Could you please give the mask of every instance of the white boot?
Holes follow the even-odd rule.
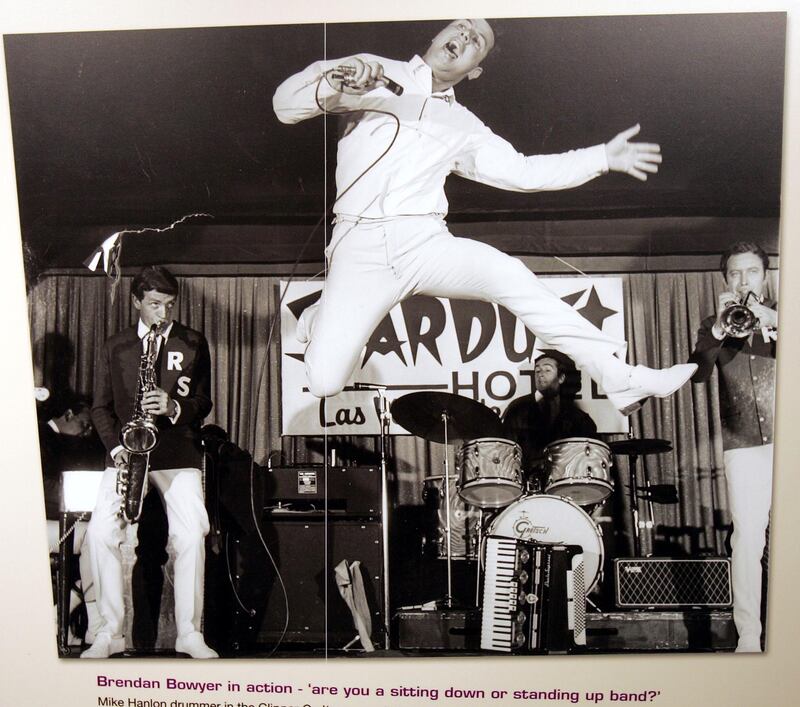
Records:
[[[102,658],[108,658],[114,654],[123,652],[125,648],[125,642],[124,637],[112,638],[110,634],[106,632],[100,632],[96,637],[91,647],[81,653],[80,658],[87,658],[91,659]]]
[[[697,364],[678,364],[666,369],[654,369],[639,365],[635,366],[631,371],[628,388],[614,393],[608,393],[607,397],[618,410],[624,415],[629,415],[641,407],[648,398],[653,397],[665,398],[671,395],[675,392],[690,379],[697,369]]]
[[[200,632],[194,631],[183,636],[179,636],[176,641],[175,648],[176,652],[188,654],[191,657],[197,659],[210,659],[219,657],[216,651],[207,646],[203,636]]]
[[[735,652],[740,653],[762,653],[760,641],[760,636],[752,636],[748,637],[747,635],[739,637]]]

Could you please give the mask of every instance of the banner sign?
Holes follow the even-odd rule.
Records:
[[[465,396],[485,404],[501,415],[513,399],[533,393],[533,362],[544,347],[507,309],[483,301],[414,296],[394,307],[373,332],[342,394],[323,400],[315,398],[308,389],[303,357],[305,346],[296,339],[297,320],[304,309],[318,301],[322,288],[321,281],[293,281],[288,284],[283,280],[280,291],[285,294],[281,304],[282,435],[379,435],[381,401],[375,390],[354,390],[354,382],[386,385],[385,395],[389,402],[408,393],[418,391],[441,391]],[[622,283],[621,278],[552,277],[547,279],[547,286],[591,322],[616,339],[625,340]],[[628,432],[628,420],[617,412],[589,377],[582,372],[577,404],[594,418],[599,432]],[[391,434],[408,434],[402,427],[392,422]]]

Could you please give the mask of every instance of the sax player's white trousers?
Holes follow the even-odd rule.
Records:
[[[170,538],[175,552],[174,573],[174,599],[176,628],[179,637],[200,629],[203,605],[205,546],[204,539],[210,529],[203,496],[200,470],[193,468],[149,471],[149,482],[156,487],[166,508]],[[116,490],[116,468],[106,468],[98,494],[98,499],[87,530],[92,570],[95,581],[97,607],[103,624],[96,633],[107,632],[113,638],[121,637],[124,618],[123,571],[120,547],[125,538],[125,523],[118,515],[120,497]]]
[[[305,363],[311,392],[318,397],[332,396],[341,391],[357,363],[362,350],[375,328],[394,305],[415,294],[490,301],[505,307],[519,318],[547,347],[557,349],[569,356],[609,393],[624,390],[629,384],[630,367],[624,362],[626,343],[607,336],[551,291],[520,261],[484,243],[451,235],[444,220],[430,216],[412,216],[373,221],[355,222],[339,215],[327,253],[330,266],[320,302],[307,331],[310,341],[305,354]]]
[[[734,609],[734,620],[739,638],[739,650],[760,651],[761,623],[762,572],[761,562],[766,540],[766,531],[769,521],[772,491],[773,445],[767,444],[755,447],[728,450],[724,452],[725,473],[728,497],[733,523],[733,533],[731,537],[732,562],[731,566]]]

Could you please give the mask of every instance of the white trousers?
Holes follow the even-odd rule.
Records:
[[[158,489],[166,508],[170,537],[175,551],[174,574],[174,599],[176,628],[179,637],[200,629],[203,605],[205,546],[204,539],[210,528],[203,497],[200,471],[194,467],[153,471],[149,472],[149,481]],[[103,623],[97,633],[106,632],[113,638],[121,637],[124,617],[123,572],[120,546],[125,538],[125,522],[117,515],[120,505],[120,497],[116,491],[116,468],[106,468],[98,494],[98,498],[87,532],[99,614]]]
[[[607,392],[616,392],[627,388],[630,368],[624,361],[627,344],[604,334],[551,291],[520,261],[478,241],[453,237],[443,220],[429,216],[410,216],[384,220],[358,223],[339,217],[327,252],[330,266],[318,309],[308,331],[310,342],[304,355],[310,390],[317,397],[332,396],[341,391],[357,363],[362,350],[375,328],[394,305],[415,294],[489,301],[504,306],[521,320],[547,347],[556,349],[567,355]]]
[[[732,574],[734,609],[734,620],[739,636],[739,643],[756,645],[760,642],[761,630],[762,560],[771,504],[773,455],[773,444],[724,451],[724,460],[728,497],[733,521],[732,548]]]

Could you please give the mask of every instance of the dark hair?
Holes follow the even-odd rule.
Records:
[[[768,269],[769,265],[769,257],[762,247],[758,243],[743,241],[739,241],[730,246],[721,256],[720,265],[720,270],[723,276],[727,279],[727,264],[731,256],[748,253],[752,253],[756,255],[761,259],[765,273]]]
[[[545,358],[553,360],[556,364],[558,375],[567,375],[576,371],[575,365],[571,358],[556,350],[544,350],[539,354],[534,361],[534,364]]]
[[[154,290],[167,295],[177,296],[179,289],[179,285],[177,280],[164,266],[147,266],[140,271],[134,278],[131,285],[131,292],[138,300],[142,300],[145,292]]]

